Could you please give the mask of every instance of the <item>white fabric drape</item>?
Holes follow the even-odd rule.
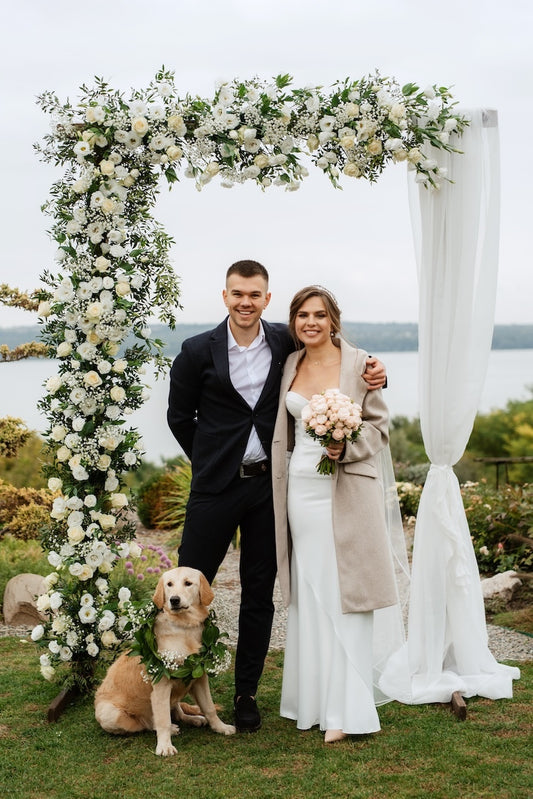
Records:
[[[489,650],[479,575],[457,478],[452,467],[461,458],[468,441],[478,406],[491,347],[498,261],[499,221],[499,147],[496,111],[475,110],[463,112],[472,122],[456,144],[465,154],[451,154],[436,149],[432,155],[455,183],[443,183],[440,191],[427,190],[410,181],[411,210],[419,276],[419,393],[422,434],[431,465],[421,499],[415,531],[407,643],[390,662],[381,684],[386,693],[406,703],[447,702],[456,690],[465,696],[480,695],[494,699],[512,696],[512,680],[520,677],[519,670],[497,663]]]

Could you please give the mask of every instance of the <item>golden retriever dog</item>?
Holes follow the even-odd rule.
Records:
[[[212,699],[206,674],[186,685],[182,680],[163,678],[155,683],[148,681],[140,658],[123,653],[110,667],[95,696],[95,717],[106,732],[118,734],[132,733],[144,730],[155,730],[157,737],[156,755],[173,756],[177,751],[171,740],[171,735],[179,733],[179,726],[172,721],[172,712],[181,721],[197,726],[208,724],[215,732],[227,735],[235,734],[235,727],[221,722]],[[201,645],[204,622],[208,614],[207,606],[212,602],[214,595],[209,583],[200,571],[186,567],[178,567],[164,573],[159,580],[153,599],[159,611],[155,619],[154,632],[160,652],[170,651],[186,655],[198,652]],[[200,710],[179,703],[187,693],[193,697]]]

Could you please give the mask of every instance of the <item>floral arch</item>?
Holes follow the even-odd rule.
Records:
[[[58,271],[44,273],[39,314],[44,321],[41,338],[59,362],[58,373],[49,378],[41,407],[48,419],[47,440],[52,456],[48,469],[49,487],[57,493],[44,541],[54,570],[47,578],[48,592],[38,599],[39,609],[50,612],[48,621],[35,628],[31,636],[47,647],[40,660],[43,677],[54,680],[58,663],[70,664],[68,681],[83,691],[90,689],[96,662],[132,636],[143,615],[113,578],[114,566],[122,559],[139,556],[126,520],[128,501],[123,481],[127,472],[139,466],[143,446],[137,431],[126,426],[126,417],[147,398],[142,372],[150,360],[161,370],[167,366],[160,341],[150,338],[149,319],[155,315],[173,327],[180,286],[168,259],[172,240],[151,216],[161,174],[172,186],[181,176],[194,180],[199,191],[217,176],[227,188],[251,180],[263,190],[277,185],[293,192],[309,172],[305,163],[320,169],[336,188],[344,178],[376,180],[387,165],[406,161],[418,184],[431,190],[447,186],[450,176],[434,154],[458,152],[455,145],[470,121],[458,112],[448,88],[432,86],[422,90],[413,83],[400,87],[395,80],[376,75],[336,83],[328,92],[321,87],[292,88],[289,75],[280,75],[271,82],[235,80],[218,86],[212,100],[176,94],[173,73],[162,69],[146,89],[133,91],[128,99],[99,79],[92,88],[83,86],[76,104],[63,103],[50,91],[38,97],[42,109],[51,115],[52,130],[36,148],[41,158],[65,168],[64,177],[55,183],[43,210],[52,217],[51,237],[57,242]]]

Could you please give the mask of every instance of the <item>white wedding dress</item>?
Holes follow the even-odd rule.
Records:
[[[322,730],[339,729],[351,734],[378,732],[380,725],[374,699],[373,680],[373,612],[342,614],[341,609],[339,584],[332,524],[331,477],[318,474],[316,466],[324,451],[319,443],[306,434],[300,420],[302,410],[308,400],[295,392],[289,390],[286,401],[288,410],[295,418],[295,445],[289,464],[288,493],[288,515],[293,545],[291,565],[291,602],[289,607],[280,712],[282,716],[295,720],[299,729],[306,729],[318,724]]]

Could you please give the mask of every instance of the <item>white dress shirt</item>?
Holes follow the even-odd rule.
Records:
[[[267,378],[271,364],[272,354],[265,337],[264,329],[261,321],[259,333],[252,343],[247,347],[239,345],[232,334],[228,319],[228,353],[230,378],[234,387],[253,410],[258,400]],[[252,427],[242,463],[252,463],[266,459],[266,454],[262,446],[256,430]]]

